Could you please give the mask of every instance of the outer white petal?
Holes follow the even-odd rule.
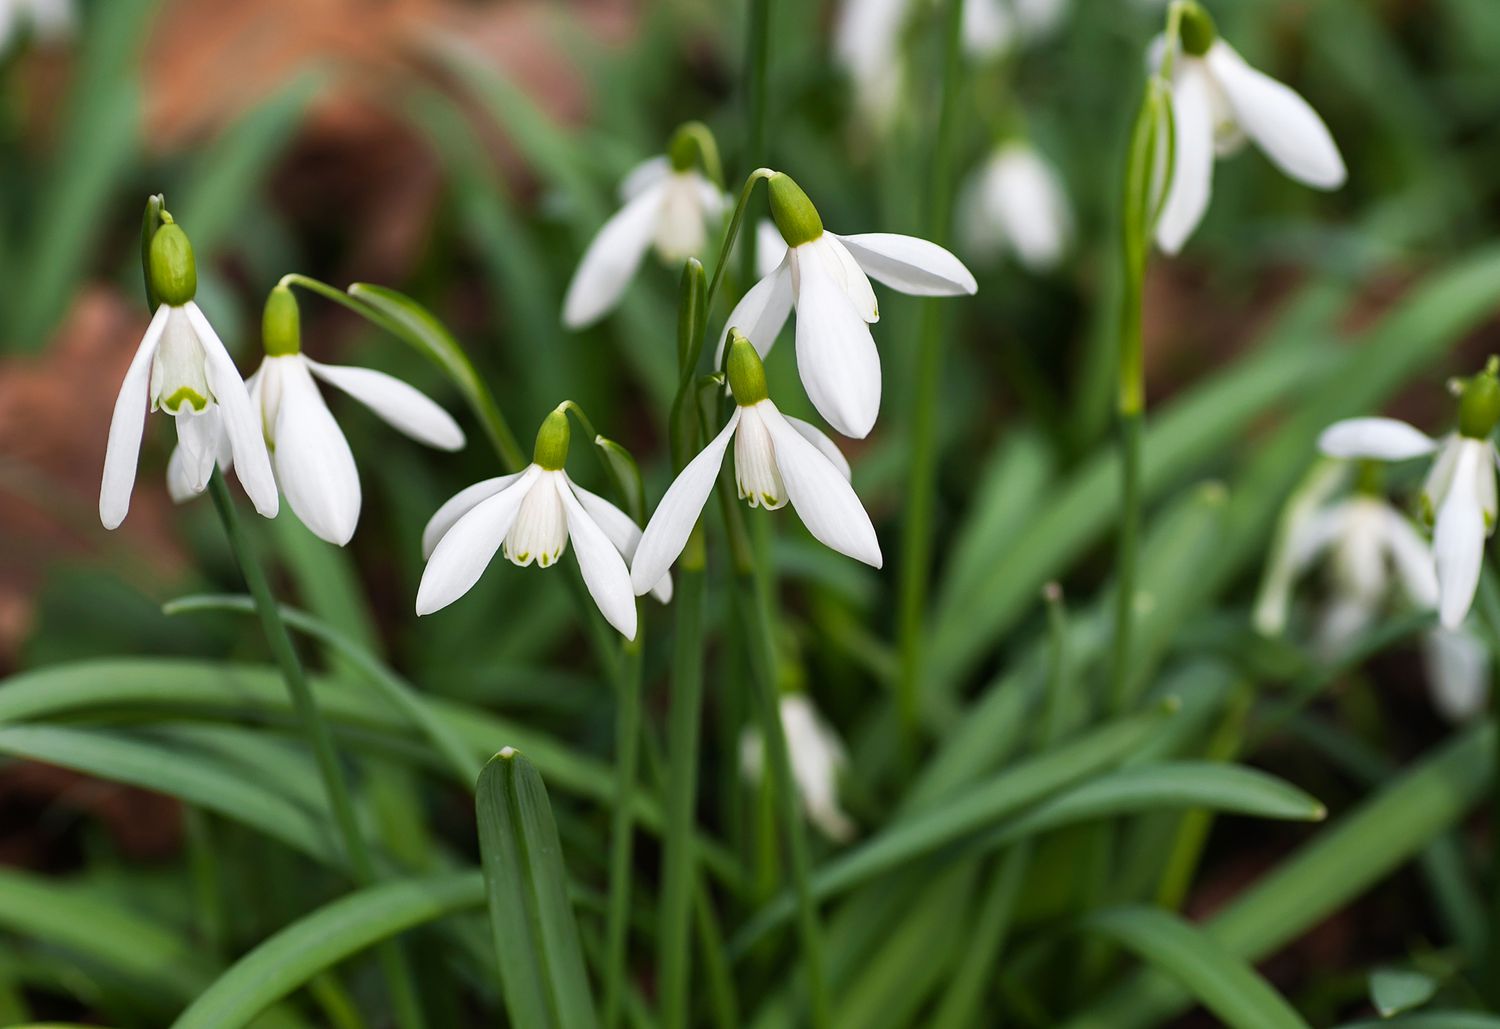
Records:
[[[788,249],[782,236],[771,220],[763,218],[756,223],[756,264],[758,277],[764,279],[773,274],[780,266],[784,260]]]
[[[1420,608],[1437,608],[1439,599],[1439,590],[1432,550],[1425,539],[1419,534],[1405,515],[1390,507],[1385,507],[1385,543],[1397,576],[1411,602]]]
[[[366,368],[326,365],[304,357],[304,361],[313,374],[348,394],[368,407],[389,424],[413,439],[439,449],[453,451],[463,448],[465,441],[464,434],[456,422],[442,407],[411,385],[386,373]]]
[[[1211,92],[1212,86],[1201,63],[1190,59],[1182,59],[1172,90],[1172,104],[1174,131],[1174,156],[1170,186],[1156,226],[1157,244],[1168,254],[1177,254],[1196,228],[1208,208],[1211,195],[1214,157],[1214,126]]]
[[[1240,125],[1274,163],[1290,176],[1308,185],[1322,189],[1333,189],[1342,185],[1347,177],[1344,162],[1323,120],[1303,98],[1286,85],[1251,67],[1230,45],[1219,39],[1210,49],[1205,59],[1226,97]]]
[[[644,189],[607,221],[589,245],[569,286],[564,301],[562,320],[567,329],[582,329],[597,321],[616,305],[654,237],[667,183],[665,179]]]
[[[579,486],[569,478],[568,483],[580,504],[621,554],[627,564],[632,561],[642,534],[640,527],[622,510],[609,501]],[[662,603],[669,603],[672,595],[672,578],[667,574],[653,586],[650,593]]]
[[[1319,436],[1318,447],[1326,456],[1351,459],[1358,458],[1399,461],[1433,453],[1440,444],[1408,424],[1395,419],[1379,417],[1363,417],[1340,421],[1326,428]]]
[[[671,174],[671,166],[669,158],[665,155],[656,155],[642,161],[629,170],[618,186],[621,203],[627,203],[647,189],[661,182]]]
[[[862,319],[873,324],[879,320],[878,303],[867,275],[838,236],[825,231],[820,237],[798,248],[798,268],[812,261],[822,261],[824,268],[845,293]]]
[[[1489,476],[1487,445],[1477,441],[1465,440],[1454,470],[1453,482],[1437,513],[1433,549],[1440,592],[1439,611],[1442,625],[1455,630],[1468,614],[1478,583],[1483,557],[1486,527],[1479,489],[1478,467],[1482,461]]]
[[[439,541],[457,521],[479,504],[500,492],[516,481],[524,473],[514,473],[481,481],[466,488],[446,501],[430,518],[424,529],[422,537],[422,551],[424,559],[430,558]]]
[[[644,594],[659,582],[682,551],[712,489],[723,462],[726,450],[741,417],[741,409],[737,406],[725,427],[682,471],[668,489],[647,524],[632,560],[631,573],[632,588],[637,595]]]
[[[838,237],[865,272],[871,277],[889,287],[911,295],[930,296],[971,295],[977,291],[976,279],[957,257],[939,245],[916,237],[892,233],[867,233]]]
[[[101,484],[99,507],[101,522],[107,530],[119,527],[128,512],[148,405],[149,382],[154,353],[163,333],[170,308],[161,304],[149,324],[126,372],[116,399],[109,432]]]
[[[779,707],[781,719],[791,759],[793,775],[808,819],[826,835],[836,841],[846,841],[855,834],[855,825],[839,804],[838,779],[848,760],[841,741],[804,693],[791,693],[782,695]]]
[[[457,520],[434,548],[419,585],[415,611],[419,616],[429,614],[452,603],[470,590],[491,561],[514,522],[524,496],[541,473],[539,466],[531,465],[500,492],[479,503]]]
[[[799,261],[800,280],[797,296],[796,353],[800,376],[809,397],[823,418],[845,436],[860,438],[868,435],[878,415],[881,391],[881,362],[868,326],[819,259]]]
[[[274,435],[275,442],[274,461],[279,482],[294,513],[320,539],[341,546],[347,543],[355,530],[361,506],[361,487],[353,456],[343,434],[326,405],[302,358],[283,356],[281,374],[282,392]]]
[[[1291,592],[1297,578],[1335,541],[1346,522],[1349,509],[1346,503],[1331,507],[1300,509],[1290,512],[1277,547],[1272,556],[1251,618],[1257,631],[1266,636],[1277,636],[1284,629]]]
[[[799,418],[783,415],[782,417],[799,433],[816,447],[843,476],[847,480],[852,480],[852,470],[847,460],[832,440],[816,426]]]
[[[252,407],[246,387],[222,342],[196,304],[190,301],[184,308],[205,352],[208,382],[220,407],[223,426],[233,454],[234,470],[258,512],[265,517],[275,517],[279,507],[279,498],[259,417]]]
[[[849,482],[838,468],[784,418],[768,399],[756,405],[774,441],[777,462],[792,505],[812,535],[830,548],[877,568],[882,566],[883,559],[873,525]]]
[[[1473,634],[1463,628],[1452,630],[1439,628],[1426,633],[1423,654],[1429,689],[1434,705],[1444,717],[1454,722],[1463,722],[1484,712],[1490,691],[1491,665],[1488,647]]]
[[[574,494],[565,476],[557,476],[554,482],[566,515],[569,534],[587,589],[607,621],[628,639],[634,639],[637,631],[637,605],[625,561],[620,552],[583,508]]]
[[[981,59],[994,56],[1008,51],[1014,43],[1018,31],[1009,6],[1002,6],[1000,0],[966,0],[962,11],[961,34],[964,50],[969,56]]]
[[[763,278],[744,295],[732,310],[721,332],[714,360],[715,369],[722,367],[724,348],[730,328],[738,328],[750,341],[762,357],[766,356],[783,328],[793,306],[793,292],[791,268],[792,255],[788,253],[772,273]]]
[[[981,205],[965,215],[993,225],[992,231],[1002,240],[1008,240],[1020,260],[1028,269],[1038,272],[1050,270],[1060,262],[1072,238],[1073,217],[1065,188],[1056,170],[1031,147],[1023,143],[1012,143],[1001,148],[989,163],[990,170],[980,185],[988,191]],[[971,237],[977,231],[982,244],[984,228],[969,229]]]

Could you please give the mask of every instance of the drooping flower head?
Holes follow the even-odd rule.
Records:
[[[1324,122],[1308,102],[1286,85],[1253,68],[1218,34],[1212,18],[1200,4],[1186,0],[1173,6],[1180,12],[1180,52],[1168,54],[1169,41],[1158,39],[1151,63],[1164,71],[1170,65],[1174,142],[1170,185],[1156,227],[1157,242],[1166,253],[1177,253],[1200,223],[1210,201],[1214,160],[1237,152],[1249,138],[1288,176],[1314,188],[1330,190],[1340,187],[1347,177],[1344,162]]]
[[[264,310],[262,334],[266,357],[247,383],[258,424],[269,449],[277,482],[296,516],[319,538],[342,547],[353,535],[362,505],[362,490],[352,451],[317,387],[315,378],[345,392],[407,436],[440,450],[457,451],[466,442],[461,428],[446,411],[415,388],[390,375],[370,369],[320,364],[301,353],[300,312],[290,288],[282,283],[271,291]],[[175,499],[185,499],[199,492],[187,474],[180,446],[168,467],[169,488]]]
[[[615,505],[575,484],[564,470],[571,436],[565,404],[546,416],[536,436],[533,462],[521,472],[483,481],[456,494],[433,515],[423,533],[423,550],[428,562],[418,589],[417,615],[433,613],[460,598],[472,588],[499,549],[516,566],[553,567],[572,543],[587,589],[607,621],[627,638],[634,639],[637,626],[636,600],[626,563],[636,552],[642,533],[634,521]],[[671,582],[665,569],[645,588],[665,604],[671,597]]]
[[[616,306],[647,250],[654,247],[662,262],[675,267],[690,257],[703,257],[711,226],[721,220],[728,201],[722,189],[700,167],[700,163],[712,164],[716,176],[717,154],[711,154],[712,138],[701,125],[689,124],[675,133],[667,154],[648,159],[629,172],[619,187],[624,206],[604,224],[587,248],[565,295],[562,322],[569,329],[582,329],[596,322]]]
[[[821,715],[807,694],[798,691],[782,693],[779,702],[779,713],[799,801],[808,820],[832,841],[845,842],[853,838],[857,830],[853,821],[840,805],[838,794],[839,777],[848,766],[848,756],[841,739]],[[741,770],[754,783],[764,775],[764,743],[758,729],[748,727],[741,736]]]
[[[1393,461],[1438,454],[1421,492],[1422,517],[1432,525],[1441,623],[1451,629],[1461,625],[1472,604],[1483,560],[1485,539],[1495,531],[1497,450],[1490,439],[1500,415],[1500,362],[1493,358],[1482,373],[1455,385],[1461,390],[1457,431],[1439,440],[1431,438],[1406,423],[1387,418],[1353,418],[1328,427],[1319,438],[1319,448],[1328,456]]]
[[[797,312],[796,355],[801,380],[818,412],[840,433],[860,439],[869,433],[878,415],[881,392],[881,364],[869,326],[878,320],[878,307],[870,278],[905,293],[921,296],[973,295],[977,288],[973,275],[954,255],[934,243],[907,235],[876,233],[841,236],[825,230],[818,212],[801,188],[787,175],[775,171],[767,180],[772,218],[787,248],[781,263],[743,296],[729,316],[715,361],[720,364],[730,326],[741,330],[765,357],[794,308]]]
[[[1010,140],[997,145],[986,160],[974,171],[961,191],[958,204],[960,240],[974,253],[989,256],[1010,250],[1027,269],[1040,274],[1056,267],[1065,254],[1073,235],[1073,217],[1066,191],[1054,167],[1033,147],[1022,140]]]
[[[738,496],[752,506],[775,511],[790,502],[812,535],[828,547],[878,568],[883,561],[874,529],[849,481],[850,467],[829,438],[809,423],[783,415],[769,397],[761,359],[750,341],[737,330],[731,330],[726,376],[737,407],[722,430],[679,474],[650,518],[632,561],[631,581],[636,594],[644,593],[661,578],[681,553],[715,483],[731,440],[734,444],[734,468]]]
[[[101,482],[100,517],[106,529],[116,528],[126,517],[133,489],[146,412],[160,410],[174,418],[179,441],[173,477],[200,493],[221,456],[233,462],[234,470],[259,513],[274,518],[279,502],[267,452],[245,385],[228,352],[194,300],[197,284],[196,267],[191,244],[185,232],[162,210],[162,223],[152,234],[147,254],[147,281],[158,306],[124,378],[114,407]]]

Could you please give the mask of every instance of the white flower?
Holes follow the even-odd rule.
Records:
[[[962,15],[962,37],[965,50],[971,57],[984,58],[1004,54],[1019,42],[1031,42],[1042,38],[1054,30],[1060,22],[1068,6],[1067,0],[965,0]]]
[[[586,586],[605,619],[627,638],[634,639],[637,626],[636,602],[626,562],[634,556],[642,535],[638,526],[617,506],[573,483],[561,466],[568,447],[567,415],[559,410],[549,415],[538,435],[536,459],[524,471],[476,483],[451,498],[432,516],[423,533],[423,553],[428,562],[418,589],[416,613],[425,616],[450,604],[469,591],[500,548],[514,565],[548,568],[557,563],[571,539]],[[671,581],[664,571],[646,587],[663,603],[671,599]]]
[[[979,254],[994,255],[1007,248],[1013,250],[1020,262],[1033,272],[1043,272],[1057,267],[1072,238],[1073,220],[1066,192],[1054,168],[1031,146],[1017,140],[996,147],[987,160],[974,171],[959,197],[959,230],[968,248]]]
[[[841,236],[824,231],[821,220],[803,191],[788,177],[778,171],[768,181],[772,212],[788,250],[779,265],[744,295],[729,316],[714,362],[719,365],[730,327],[741,330],[765,356],[795,306],[797,312],[796,355],[802,382],[819,413],[841,434],[858,438],[868,435],[877,417],[881,392],[881,367],[869,326],[878,320],[878,309],[870,278],[908,294],[923,296],[973,294],[977,288],[973,275],[954,255],[932,242],[890,232]]]
[[[1439,610],[1441,623],[1452,630],[1461,625],[1472,603],[1480,575],[1486,537],[1494,531],[1496,514],[1496,450],[1490,440],[1458,432],[1436,441],[1403,422],[1385,418],[1358,418],[1340,422],[1323,431],[1318,447],[1328,456],[1396,461],[1438,453],[1422,491],[1423,508],[1434,523],[1433,549],[1439,592]]]
[[[846,842],[856,834],[856,826],[840,806],[838,798],[838,779],[848,764],[848,757],[841,740],[822,718],[808,697],[802,693],[790,693],[780,696],[779,711],[799,800],[808,820],[834,842]],[[758,782],[764,773],[764,748],[761,733],[747,728],[741,736],[741,770],[748,780]]]
[[[0,0],[0,52],[5,52],[13,38],[29,28],[37,40],[49,43],[65,39],[73,34],[76,24],[76,13],[73,0]]]
[[[1424,637],[1423,657],[1430,695],[1440,714],[1454,722],[1464,722],[1484,712],[1490,692],[1491,663],[1489,647],[1466,627],[1457,630],[1435,629]]]
[[[873,525],[849,482],[850,467],[829,438],[809,423],[782,415],[766,394],[763,370],[750,342],[735,332],[729,360],[729,380],[738,406],[723,429],[680,473],[649,520],[632,562],[631,581],[636,594],[644,593],[665,574],[681,552],[714,485],[731,439],[734,443],[735,477],[739,496],[753,506],[775,510],[790,502],[812,535],[828,547],[879,569],[883,561]]]
[[[146,411],[162,410],[175,418],[179,444],[172,476],[201,493],[222,450],[226,451],[241,482],[260,515],[275,517],[279,500],[265,444],[244,382],[220,339],[194,301],[188,299],[180,304],[161,303],[150,323],[122,383],[111,422],[100,493],[100,520],[107,529],[115,529],[124,519],[130,505]]]
[[[1315,188],[1329,190],[1340,187],[1347,177],[1344,162],[1324,122],[1308,103],[1292,89],[1250,66],[1228,43],[1214,37],[1211,22],[1198,10],[1207,27],[1191,34],[1187,18],[1184,23],[1184,41],[1196,36],[1206,49],[1195,55],[1186,45],[1176,56],[1172,76],[1172,105],[1175,134],[1174,162],[1169,189],[1156,228],[1157,242],[1166,253],[1177,253],[1198,225],[1210,202],[1214,158],[1236,152],[1249,137],[1286,175]],[[1152,63],[1159,65],[1165,51],[1165,41],[1158,39]]]
[[[648,159],[630,172],[619,187],[624,206],[603,225],[588,247],[566,292],[562,317],[564,326],[581,330],[599,320],[616,305],[648,248],[654,246],[662,262],[675,265],[704,252],[710,225],[721,217],[728,203],[724,193],[688,163],[674,164],[666,155]]]
[[[903,90],[904,76],[900,42],[908,11],[908,0],[843,0],[833,32],[833,58],[850,75],[859,114],[875,128],[887,128],[894,117]]]

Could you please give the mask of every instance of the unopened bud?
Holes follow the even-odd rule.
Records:
[[[1217,39],[1217,30],[1214,20],[1204,7],[1198,3],[1189,1],[1182,4],[1179,25],[1181,45],[1184,52],[1195,57],[1200,57],[1206,54]]]

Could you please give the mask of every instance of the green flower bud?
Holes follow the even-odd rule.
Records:
[[[194,299],[197,285],[196,268],[192,247],[187,235],[176,223],[168,221],[152,235],[148,259],[151,290],[160,302],[173,306],[182,306]]]
[[[1370,460],[1363,460],[1359,462],[1356,477],[1355,488],[1358,493],[1367,496],[1378,497],[1383,496],[1385,469],[1381,463]]]
[[[751,406],[769,398],[763,364],[759,354],[747,337],[736,328],[730,328],[726,363],[728,382],[736,403],[740,406]]]
[[[1460,401],[1459,420],[1459,431],[1464,436],[1479,439],[1487,439],[1500,421],[1500,358],[1491,357],[1483,371],[1464,383]]]
[[[668,156],[672,169],[677,172],[687,171],[693,167],[699,149],[690,126],[685,125],[676,130],[668,146]]]
[[[561,406],[547,415],[537,433],[534,451],[534,463],[549,472],[563,469],[567,457],[570,443],[570,425],[566,411]]]
[[[270,291],[263,310],[263,345],[266,355],[275,357],[293,355],[300,352],[300,317],[298,304],[290,288],[285,285],[278,285]]]
[[[803,190],[788,176],[777,171],[767,181],[771,212],[775,223],[788,247],[795,247],[818,238],[824,230],[819,214]]]
[[[1184,52],[1195,57],[1200,57],[1207,53],[1217,38],[1217,30],[1214,20],[1204,7],[1195,2],[1185,2],[1180,9],[1180,39]]]

